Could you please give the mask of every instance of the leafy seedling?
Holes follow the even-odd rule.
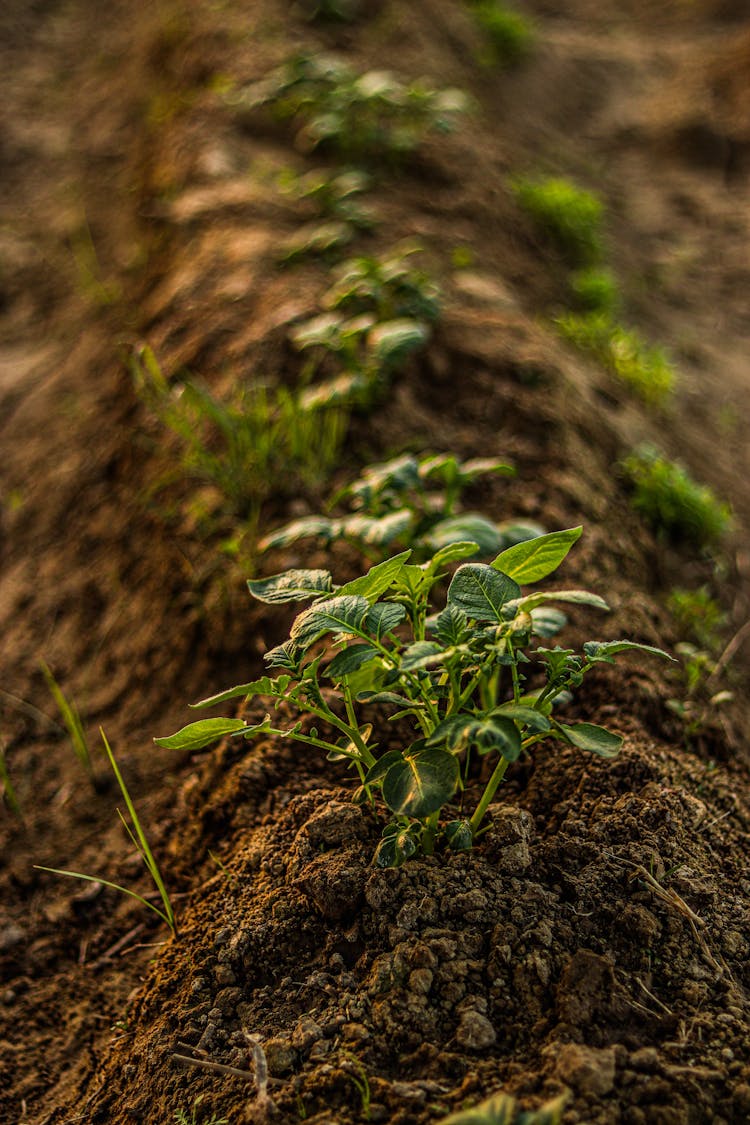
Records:
[[[293,121],[297,145],[303,150],[328,149],[350,161],[384,161],[397,164],[417,149],[424,137],[430,132],[446,132],[452,128],[456,118],[468,110],[470,101],[460,90],[436,90],[424,81],[405,83],[388,71],[380,70],[359,74],[347,64],[333,55],[299,56],[231,98],[238,114],[254,113],[261,109],[268,109],[279,119]]]
[[[586,314],[566,314],[555,319],[555,325],[561,336],[580,350],[592,355],[623,384],[647,404],[653,406],[663,406],[671,397],[676,380],[675,370],[663,349],[648,345],[635,330],[625,328],[614,320],[609,312],[593,312]]]
[[[175,937],[177,933],[176,922],[169,895],[143,829],[130,795],[104,731],[100,727],[100,731],[105,751],[123,797],[131,824],[129,824],[118,808],[117,813],[131,841],[140,855],[159,894],[162,905],[162,909],[133,890],[98,877],[77,872],[38,865],[34,865],[36,869],[95,883],[99,883],[135,899],[157,915],[169,928]]]
[[[719,499],[708,486],[697,483],[683,466],[664,457],[653,446],[641,445],[622,461],[622,469],[632,489],[631,504],[658,534],[678,543],[692,544],[698,548],[714,547],[731,528],[732,514],[729,505]]]
[[[415,854],[433,854],[437,839],[461,851],[473,845],[508,766],[539,742],[550,738],[609,759],[619,753],[622,737],[592,723],[563,723],[556,712],[595,667],[628,651],[664,655],[659,649],[629,641],[587,642],[581,651],[542,644],[561,630],[566,620],[556,607],[567,604],[608,608],[602,597],[579,589],[522,592],[521,585],[537,583],[555,571],[581,534],[581,527],[553,533],[509,547],[489,564],[461,562],[479,549],[474,541],[449,545],[420,565],[410,563],[408,550],[372,567],[367,573],[337,588],[327,570],[295,570],[247,583],[254,598],[271,605],[304,600],[312,604],[295,618],[287,639],[265,655],[267,665],[278,672],[203,700],[197,707],[211,707],[235,700],[261,699],[300,716],[291,726],[275,725],[270,712],[258,723],[232,716],[200,720],[155,743],[166,749],[198,749],[221,738],[254,738],[261,734],[285,738],[322,750],[330,761],[345,762],[358,773],[361,798],[373,802],[379,794],[392,815],[375,856],[379,866],[397,866]],[[452,807],[476,757],[489,757],[492,773],[473,811]],[[373,738],[374,727],[362,708],[388,715],[410,731],[400,744],[383,750]],[[433,604],[450,564],[458,562],[441,609]]]
[[[470,0],[470,6],[476,22],[483,34],[485,45],[479,56],[479,61],[485,66],[513,66],[522,61],[531,51],[534,40],[534,31],[530,23],[522,14],[498,0]]]
[[[525,1111],[520,1110],[516,1099],[504,1093],[497,1093],[471,1109],[456,1111],[440,1121],[439,1125],[560,1125],[563,1113],[570,1099],[570,1093],[565,1093],[535,1110]]]
[[[487,475],[512,476],[512,468],[499,460],[484,458],[462,460],[450,453],[416,458],[408,454],[366,468],[361,476],[331,499],[331,506],[345,500],[352,511],[340,517],[316,515],[296,520],[265,537],[259,544],[261,550],[284,546],[312,537],[326,544],[342,539],[354,543],[368,557],[383,557],[396,546],[413,548],[415,560],[420,560],[455,542],[477,541],[479,555],[489,557],[517,542],[544,534],[541,525],[511,521],[496,524],[479,513],[460,511],[460,498],[466,488]]]
[[[591,267],[599,264],[603,256],[603,239],[602,228],[604,209],[600,199],[569,180],[559,177],[537,179],[517,178],[511,182],[511,188],[519,205],[529,216],[539,231],[557,246],[571,268]]]

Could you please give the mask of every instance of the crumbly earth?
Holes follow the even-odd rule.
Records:
[[[0,201],[0,742],[21,810],[0,812],[0,1123],[37,1125],[191,1120],[433,1123],[502,1089],[528,1110],[567,1090],[564,1125],[741,1123],[750,1120],[749,774],[747,743],[748,489],[750,58],[746,5],[738,0],[524,3],[537,28],[535,49],[518,68],[492,72],[476,63],[482,45],[468,7],[455,0],[382,1],[355,24],[312,24],[282,0],[107,5],[107,19],[93,0],[7,0],[0,13],[0,147],[7,189]],[[278,482],[260,515],[264,530],[309,511],[365,463],[407,449],[502,457],[516,464],[517,478],[478,486],[466,502],[492,516],[587,528],[560,579],[607,595],[612,615],[572,614],[569,643],[620,635],[672,649],[683,637],[665,607],[669,588],[713,583],[727,614],[724,661],[706,689],[700,724],[689,733],[666,704],[686,691],[678,669],[636,660],[598,673],[574,714],[624,734],[625,750],[612,764],[552,746],[510,773],[480,847],[382,872],[371,864],[383,814],[351,804],[352,780],[299,749],[270,742],[177,755],[153,751],[151,739],[186,722],[185,703],[261,672],[263,652],[281,638],[291,614],[247,604],[243,578],[296,565],[328,565],[343,582],[362,564],[351,549],[289,548],[260,559],[221,547],[237,531],[214,494],[179,475],[179,451],[136,395],[127,358],[146,340],[169,375],[189,368],[221,393],[250,376],[294,384],[301,364],[288,339],[291,325],[318,310],[331,262],[278,266],[278,247],[315,216],[279,189],[279,172],[337,165],[296,145],[290,128],[263,115],[239,118],[220,96],[229,83],[256,79],[293,52],[334,49],[360,69],[386,68],[470,91],[477,110],[453,135],[431,136],[403,169],[371,169],[377,227],[351,249],[374,254],[414,237],[443,291],[443,311],[432,340],[373,414],[355,417],[329,487]],[[650,414],[594,364],[563,348],[548,323],[566,302],[566,266],[512,202],[507,177],[537,171],[565,174],[600,192],[608,207],[608,250],[622,287],[626,322],[673,352],[681,377],[674,405]],[[616,462],[641,439],[656,441],[734,504],[736,529],[716,568],[700,551],[654,538],[631,509]],[[99,755],[90,781],[73,755],[38,665],[44,659],[81,711],[92,743],[105,727],[171,891],[180,930],[174,939],[137,903],[99,884],[57,880],[33,864],[80,870],[150,893],[114,811],[120,798]],[[268,1060],[268,1101],[259,1098],[250,1035]],[[735,693],[722,709],[707,702],[721,688]]]

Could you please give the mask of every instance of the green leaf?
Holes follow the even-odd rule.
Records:
[[[511,762],[517,760],[521,751],[521,739],[519,730],[511,718],[493,713],[475,716],[458,714],[443,720],[435,729],[427,741],[428,747],[444,743],[449,751],[460,752],[474,745],[481,755],[496,751]]]
[[[320,516],[309,516],[291,522],[260,540],[257,548],[263,552],[293,543],[305,538],[323,538],[326,542],[336,537],[339,522]]]
[[[413,708],[421,706],[418,702],[411,700],[406,697],[396,693],[388,691],[365,691],[358,692],[356,698],[357,702],[369,704],[379,704],[386,703],[395,704],[401,707],[406,707]]]
[[[412,757],[402,759],[390,767],[383,781],[383,798],[390,809],[397,814],[422,819],[439,810],[454,795],[459,777],[459,765],[455,756],[441,749],[427,749]]]
[[[426,566],[428,574],[434,574],[444,566],[450,563],[473,557],[479,552],[479,544],[472,540],[462,540],[449,543],[437,550]]]
[[[417,321],[405,318],[382,322],[371,330],[368,336],[368,348],[377,362],[387,367],[398,364],[415,350],[423,346],[429,338],[430,333],[426,326]]]
[[[291,681],[291,677],[285,675],[274,678],[266,676],[258,680],[233,687],[190,705],[192,709],[206,708],[241,697],[247,698],[257,695],[278,697],[284,695],[288,686]]]
[[[466,614],[456,606],[448,605],[437,617],[435,624],[435,633],[441,643],[446,646],[455,646],[461,644],[467,632],[468,620]]]
[[[553,572],[565,558],[573,544],[580,538],[582,527],[574,528],[548,534],[515,545],[502,552],[492,563],[492,567],[514,579],[519,584],[535,583]]]
[[[227,736],[247,729],[244,720],[218,717],[201,720],[184,727],[171,736],[154,739],[155,744],[162,748],[176,750],[195,750],[200,749]]]
[[[557,635],[567,623],[567,617],[563,612],[552,607],[541,606],[531,610],[532,626],[532,632],[536,635],[548,639]]]
[[[393,750],[386,753],[370,767],[365,777],[365,784],[369,786],[382,781],[391,766],[402,760],[402,752],[399,750]]]
[[[512,579],[487,565],[468,563],[458,568],[450,584],[447,597],[447,604],[463,610],[469,618],[478,621],[503,621],[502,609],[505,604],[520,595],[520,588]]]
[[[456,542],[467,541],[477,542],[479,553],[486,556],[498,551],[502,542],[499,531],[493,523],[481,515],[470,513],[466,513],[444,519],[433,526],[426,538],[427,545],[434,551]]]
[[[510,603],[508,608],[512,608],[517,612],[529,612],[541,605],[545,605],[551,602],[560,602],[590,606],[608,611],[610,608],[604,599],[597,595],[587,591],[577,590],[563,590],[547,592],[535,592]]]
[[[327,632],[359,633],[364,619],[370,608],[369,602],[362,596],[339,596],[318,603],[298,616],[293,623],[290,633],[290,640],[302,649],[306,649]]]
[[[265,579],[247,581],[249,592],[257,599],[268,604],[275,604],[308,599],[332,592],[332,575],[326,570],[293,569]]]
[[[380,842],[376,850],[374,859],[377,867],[384,868],[397,868],[417,852],[417,842],[410,828],[400,828],[384,837]]]
[[[357,671],[365,664],[379,655],[378,650],[368,644],[357,644],[349,646],[334,657],[324,670],[326,676],[334,681],[339,681],[345,677]]]
[[[573,725],[555,724],[564,734],[566,740],[578,748],[594,753],[603,758],[612,758],[618,755],[624,741],[622,737],[598,725],[586,723],[580,723]]]
[[[374,601],[384,593],[396,580],[406,561],[411,554],[411,550],[407,550],[374,566],[364,575],[339,588],[336,592],[337,596],[348,595],[357,595]]]
[[[491,714],[505,716],[518,724],[527,726],[532,732],[544,732],[550,730],[550,724],[547,718],[539,711],[534,708],[515,703],[509,702],[495,709]]]
[[[360,514],[348,517],[341,521],[342,534],[346,537],[370,546],[386,546],[395,539],[409,531],[414,519],[413,513],[407,509],[400,509],[381,517],[368,517]]]
[[[419,641],[410,645],[402,651],[400,670],[405,671],[414,671],[439,662],[443,655],[443,647],[435,642],[425,641]]]
[[[271,649],[264,654],[264,661],[271,667],[279,667],[297,671],[300,658],[300,654],[295,646],[290,640]]]
[[[400,604],[387,603],[377,603],[370,608],[365,621],[365,628],[368,634],[380,641],[384,635],[396,627],[406,617],[406,607]]]
[[[603,661],[614,663],[612,658],[621,652],[628,651],[638,651],[663,657],[673,662],[674,658],[662,649],[644,644],[621,640],[606,642],[588,642],[583,645],[583,651],[591,662]]]
[[[469,820],[454,820],[445,825],[445,835],[449,845],[452,850],[463,851],[471,849],[473,844],[473,834]]]

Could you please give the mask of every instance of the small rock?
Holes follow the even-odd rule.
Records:
[[[262,1045],[266,1058],[269,1076],[278,1077],[293,1069],[296,1064],[297,1058],[296,1053],[288,1041],[278,1038],[273,1038],[268,1040]]]
[[[531,857],[529,845],[533,834],[533,821],[526,811],[516,807],[495,805],[488,810],[489,827],[485,837],[484,852],[485,858],[502,872],[511,875],[520,874],[531,865]]]
[[[614,1087],[615,1069],[615,1055],[613,1047],[595,1048],[572,1043],[559,1046],[556,1064],[556,1071],[559,1078],[565,1083],[574,1087],[585,1097],[600,1097],[609,1094]]]
[[[423,995],[427,995],[432,987],[433,979],[433,975],[432,971],[426,968],[420,968],[412,971],[409,976],[409,987],[411,991]]]
[[[493,1046],[497,1038],[496,1032],[488,1018],[475,1009],[470,1009],[462,1013],[456,1035],[456,1040],[461,1047],[468,1050],[483,1050]]]
[[[633,1052],[629,1057],[629,1064],[636,1070],[647,1072],[652,1072],[656,1070],[658,1066],[658,1050],[654,1047],[643,1047]]]

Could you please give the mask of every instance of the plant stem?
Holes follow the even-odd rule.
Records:
[[[481,799],[473,815],[470,820],[470,825],[473,833],[475,835],[502,779],[510,762],[505,758],[501,757],[491,777],[488,782]]]
[[[432,855],[434,851],[434,842],[439,820],[439,809],[427,818],[424,832],[422,838],[422,850],[425,855]]]

